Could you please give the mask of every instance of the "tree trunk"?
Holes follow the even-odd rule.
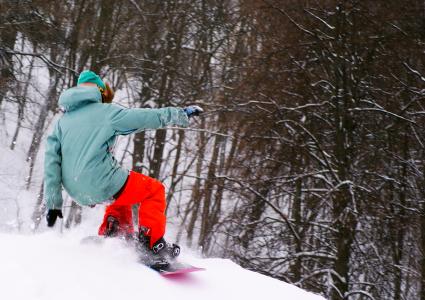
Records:
[[[216,175],[216,170],[218,161],[220,146],[224,137],[216,135],[214,143],[212,156],[210,160],[207,177],[204,190],[205,194],[202,211],[201,218],[201,226],[199,240],[198,242],[199,246],[203,247],[203,251],[207,251],[206,247],[208,238],[209,238],[211,231],[213,225],[211,221],[211,207],[213,204],[212,197],[215,185]]]
[[[420,232],[421,240],[421,257],[420,262],[421,278],[420,299],[421,300],[425,300],[425,203],[423,203],[421,212],[420,217],[420,222],[421,234]],[[423,173],[423,183],[425,183],[425,173]],[[423,190],[422,195],[425,196],[425,190]]]
[[[82,217],[82,207],[77,204],[73,201],[72,201],[69,214],[64,227],[68,229],[71,228],[72,224],[78,225],[81,223]]]
[[[111,36],[112,30],[112,25],[114,25],[112,21],[112,17],[115,5],[119,5],[121,1],[107,0],[101,0],[100,4],[100,8],[99,17],[97,18],[96,31],[93,44],[92,52],[91,70],[99,74],[104,62],[99,62],[98,59],[107,57],[108,52],[113,36]]]
[[[293,213],[292,217],[294,220],[294,224],[298,234],[301,238],[301,228],[303,228],[302,221],[302,204],[301,206],[302,200],[302,179],[298,178],[295,183],[295,189],[294,202],[292,212]],[[293,266],[292,265],[293,282],[297,282],[301,279],[302,269],[302,257],[297,257]],[[302,253],[302,239],[300,238],[299,240],[295,240],[295,253]]]
[[[178,132],[179,136],[178,141],[176,153],[176,156],[174,162],[172,173],[171,175],[170,186],[169,190],[167,194],[167,203],[166,214],[167,212],[169,207],[172,199],[173,199],[173,195],[178,181],[176,181],[178,169],[179,166],[181,153],[182,149],[183,141],[185,137],[185,132],[182,130]]]
[[[32,175],[37,155],[41,142],[44,131],[45,124],[49,111],[53,110],[53,108],[56,104],[57,98],[57,87],[59,80],[59,75],[53,70],[51,73],[49,89],[48,90],[46,102],[42,106],[39,115],[39,117],[36,123],[32,140],[27,156],[27,160],[30,164],[29,169],[29,175],[27,181],[26,188],[29,189],[32,179]]]
[[[40,185],[40,190],[38,195],[32,216],[32,220],[34,225],[33,230],[33,232],[37,230],[42,220],[42,216],[43,216],[46,210],[46,206],[44,204],[43,206],[44,190],[44,182]]]
[[[164,148],[165,147],[166,131],[166,130],[161,129],[163,130],[157,130],[155,133],[155,138],[154,151],[152,159],[150,163],[149,174],[149,176],[154,178],[159,179],[162,165]]]
[[[32,73],[34,64],[35,57],[31,57],[30,65],[29,66],[28,77],[26,81],[22,92],[20,87],[17,91],[21,91],[18,96],[17,94],[18,104],[18,112],[17,123],[10,147],[11,150],[14,150],[17,140],[21,127],[22,122],[24,117],[24,112],[25,106],[27,101],[26,100],[28,92],[29,85],[32,77]],[[32,51],[36,52],[36,46],[34,46]],[[20,83],[18,86],[21,87]]]
[[[136,172],[142,173],[143,171],[143,163],[145,148],[145,135],[144,131],[139,133],[135,134],[133,140],[133,152],[132,169]]]
[[[12,54],[6,53],[2,50],[0,50],[0,108],[1,110],[2,103],[14,79],[14,75],[13,58]],[[17,29],[13,26],[7,26],[6,29],[0,30],[0,47],[4,47],[7,50],[14,50],[17,34]],[[12,19],[12,16],[5,16],[8,18]]]
[[[207,142],[205,135],[201,130],[198,145],[198,149],[200,149],[199,153],[199,157],[197,161],[196,168],[196,179],[194,185],[192,189],[191,199],[189,203],[193,203],[193,207],[191,210],[191,217],[187,229],[187,233],[188,245],[191,246],[193,239],[194,231],[196,222],[198,218],[199,211],[201,203],[201,197],[202,193],[201,188],[202,183],[201,178],[203,163],[205,158],[204,149]],[[205,128],[205,121],[203,118],[201,121],[201,128]],[[190,207],[188,204],[188,209]]]

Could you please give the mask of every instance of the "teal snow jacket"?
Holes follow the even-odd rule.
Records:
[[[59,105],[66,111],[56,123],[52,134],[47,137],[44,168],[44,198],[48,209],[61,209],[63,203],[62,192],[62,185],[71,197],[81,205],[92,205],[106,201],[119,191],[124,184],[128,175],[128,170],[122,169],[111,153],[117,135],[125,135],[146,129],[155,129],[171,125],[186,127],[189,125],[189,121],[183,109],[170,107],[157,109],[126,108],[111,104],[101,104],[101,94],[97,87],[78,86],[69,89],[62,93],[59,100]]]

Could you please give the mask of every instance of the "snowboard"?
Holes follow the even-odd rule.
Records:
[[[173,261],[167,264],[159,265],[150,265],[143,261],[144,260],[139,260],[139,264],[140,263],[148,267],[157,272],[162,276],[167,277],[172,277],[186,274],[199,271],[204,271],[206,268],[197,267],[187,263],[178,261]],[[87,236],[81,240],[81,244],[102,244],[105,240],[105,238],[101,236]]]
[[[156,271],[161,275],[165,277],[173,277],[173,276],[186,274],[199,271],[204,271],[205,269],[206,268],[202,268],[191,265],[186,263],[175,261],[168,264],[170,265],[164,266],[150,266],[150,268]]]

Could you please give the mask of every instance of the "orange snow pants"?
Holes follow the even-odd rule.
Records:
[[[164,236],[166,220],[165,213],[166,204],[165,195],[165,188],[161,182],[148,176],[132,171],[131,171],[123,190],[117,199],[111,204],[107,206],[102,223],[99,229],[99,235],[104,235],[106,228],[108,216],[113,216],[119,221],[119,234],[133,234],[134,230],[132,216],[132,205],[139,204],[138,219],[139,217],[139,225],[148,228],[147,235],[150,236],[150,244],[151,248],[155,242]]]

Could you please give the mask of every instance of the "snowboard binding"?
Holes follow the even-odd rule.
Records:
[[[174,243],[170,243],[166,242],[164,238],[160,238],[150,249],[150,238],[147,234],[149,230],[144,227],[140,227],[138,235],[138,240],[137,247],[138,251],[141,255],[141,260],[152,268],[156,270],[167,268],[180,254],[180,247]]]
[[[107,217],[105,230],[104,235],[105,238],[115,238],[117,237],[123,239],[127,241],[130,241],[134,239],[133,234],[128,231],[127,228],[120,226],[120,224],[117,218],[111,215]]]
[[[108,216],[107,219],[106,227],[105,232],[105,237],[114,237],[118,236],[119,230],[119,224],[118,220],[114,217],[112,216]]]

